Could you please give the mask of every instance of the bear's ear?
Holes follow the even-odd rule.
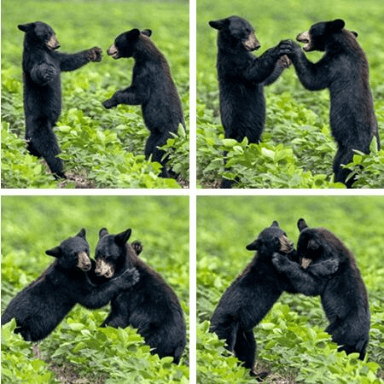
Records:
[[[304,219],[300,218],[298,221],[297,225],[300,232],[307,228],[308,228],[308,226],[305,221]]]
[[[279,229],[279,223],[277,221],[273,221],[272,225],[270,226],[273,227],[278,227]]]
[[[56,247],[46,251],[45,253],[50,256],[56,257],[57,258],[61,256],[61,250],[60,246],[58,246]]]
[[[335,21],[330,22],[329,26],[331,31],[334,32],[340,31],[340,30],[344,28],[345,24],[344,20],[340,19],[333,20]]]
[[[29,23],[27,24],[22,24],[18,25],[18,29],[24,32],[28,32],[29,31],[35,27],[35,23]]]
[[[246,249],[250,251],[258,250],[260,246],[260,242],[257,238],[255,241],[246,246]]]
[[[223,29],[224,27],[229,25],[229,20],[227,19],[220,19],[222,20],[210,21],[209,20],[209,25],[213,28],[219,30]]]
[[[78,234],[77,233],[76,237],[80,237],[84,239],[86,239],[86,231],[83,227]]]
[[[355,37],[356,39],[358,37],[358,33],[355,31],[351,31],[351,32]]]
[[[124,245],[128,240],[130,236],[132,231],[131,229],[127,229],[127,230],[115,236],[115,240],[118,245]]]
[[[152,35],[152,30],[148,29],[144,29],[146,30],[142,30],[141,33],[149,37]]]
[[[140,35],[140,30],[135,28],[136,29],[133,29],[127,33],[126,38],[127,36],[127,40],[132,41],[137,40]]]
[[[108,235],[108,230],[106,228],[102,228],[99,232],[99,239],[100,239],[105,236]]]

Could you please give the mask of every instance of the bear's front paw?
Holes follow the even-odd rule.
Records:
[[[289,68],[292,63],[292,62],[287,55],[284,55],[279,58],[278,63],[282,68]]]
[[[131,269],[127,269],[121,276],[124,282],[124,287],[129,288],[127,287],[132,286],[134,285],[139,281],[140,277],[138,270],[135,268],[129,268]]]
[[[116,104],[111,100],[113,99],[109,99],[103,102],[102,103],[103,106],[107,109],[109,109],[115,106]]]
[[[56,73],[57,73],[54,67],[50,65],[46,65],[46,66],[44,69],[44,71],[42,76],[45,82],[47,83],[51,81],[56,77]]]
[[[272,262],[277,269],[279,270],[283,268],[287,265],[288,265],[289,261],[287,257],[287,256],[278,253],[274,253],[272,257]]]
[[[87,53],[87,57],[89,61],[96,62],[100,62],[102,59],[102,49],[98,47],[92,47]]]
[[[132,247],[138,256],[142,251],[143,249],[143,246],[141,242],[139,241],[135,241],[131,243]]]

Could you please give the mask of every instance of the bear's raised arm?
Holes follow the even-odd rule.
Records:
[[[107,304],[116,294],[122,290],[130,288],[138,282],[140,278],[139,273],[136,268],[130,268],[132,269],[127,269],[124,273],[112,279],[105,283],[98,286],[93,284],[86,275],[87,281],[90,285],[92,287],[88,289],[88,294],[83,295],[79,300],[79,303],[84,306],[91,309],[99,308]]]
[[[286,55],[291,52],[291,46],[284,41],[281,41],[278,46],[268,49],[263,55],[258,58],[255,58],[245,71],[244,76],[248,81],[253,81],[257,83],[263,83],[264,81],[268,81],[268,77],[272,75],[276,67],[276,63],[282,56]],[[274,79],[268,83],[271,84],[279,76],[284,68],[281,68],[281,72],[277,74],[279,75],[274,74]]]
[[[299,264],[290,260],[284,255],[278,253],[274,253],[272,260],[272,262],[277,270],[287,276],[295,290],[300,293],[302,293],[307,296],[312,296],[321,295],[324,289],[327,279],[321,276],[321,272],[317,276],[313,274],[308,271],[303,270]],[[325,265],[322,271],[323,274],[327,270]],[[323,268],[322,266],[320,270]]]
[[[55,51],[53,53],[60,62],[60,67],[61,71],[72,71],[77,69],[81,67],[90,62],[100,62],[102,58],[102,52],[101,48],[97,47],[93,47],[93,48],[76,53],[72,54],[63,53]]]

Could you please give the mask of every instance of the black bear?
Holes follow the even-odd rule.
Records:
[[[48,336],[77,302],[88,308],[99,308],[107,304],[116,293],[136,284],[139,279],[138,271],[133,268],[127,269],[126,273],[117,278],[99,286],[91,283],[87,273],[91,273],[91,261],[89,257],[89,248],[85,235],[85,231],[83,228],[77,235],[62,242],[59,246],[46,251],[46,254],[56,258],[55,262],[37,279],[19,293],[9,304],[2,316],[1,323],[5,324],[15,317],[17,325],[14,333],[20,333],[26,341],[38,341]]]
[[[115,40],[113,45],[106,52],[115,59],[133,57],[135,61],[131,84],[128,88],[118,91],[109,99],[103,102],[103,106],[109,109],[120,104],[141,105],[144,122],[150,133],[145,146],[145,156],[147,160],[152,154],[152,161],[159,162],[162,166],[161,178],[169,176],[166,166],[167,158],[164,158],[165,152],[157,148],[166,144],[167,140],[172,137],[172,133],[176,134],[179,124],[185,126],[181,102],[171,75],[170,69],[166,59],[150,39],[152,31],[146,30],[141,32],[137,29],[133,29],[118,36]]]
[[[99,242],[96,248],[96,267],[95,272],[101,276],[114,280],[115,276],[119,276],[129,268],[136,268],[140,276],[139,282],[133,287],[117,295],[111,300],[111,311],[102,326],[120,327],[124,328],[130,325],[138,330],[139,334],[144,337],[145,341],[151,348],[151,353],[156,353],[161,357],[170,356],[174,357],[174,363],[178,364],[186,343],[186,327],[181,306],[175,294],[158,273],[145,264],[137,255],[137,247],[133,244],[126,243],[131,235],[131,228],[117,235],[110,235],[104,227],[99,233]]]
[[[218,30],[218,42],[217,67],[220,96],[220,112],[226,138],[234,139],[240,142],[247,136],[249,143],[259,143],[264,126],[266,110],[263,87],[272,83],[278,78],[284,69],[290,65],[289,59],[284,55],[290,52],[288,43],[282,42],[276,47],[269,49],[261,57],[256,57],[249,52],[260,48],[260,44],[256,37],[252,25],[244,19],[236,16],[232,16],[224,19],[209,22],[210,26]],[[221,188],[231,188],[232,182],[224,178]]]
[[[220,339],[226,340],[226,346],[239,360],[243,362],[243,366],[251,370],[251,374],[261,377],[265,374],[256,373],[254,368],[256,348],[256,343],[252,329],[263,319],[284,290],[291,291],[289,280],[275,269],[272,263],[272,257],[275,252],[283,254],[287,257],[295,256],[291,242],[287,237],[285,232],[280,228],[278,223],[274,221],[271,226],[263,230],[255,241],[247,246],[247,250],[256,250],[257,252],[252,260],[241,274],[234,281],[222,296],[211,320],[211,331],[216,333]]]
[[[350,188],[354,181],[353,177],[347,180],[350,171],[341,167],[352,161],[355,149],[369,154],[370,143],[375,135],[380,150],[380,144],[377,121],[375,116],[372,97],[369,87],[369,71],[367,57],[357,41],[357,34],[344,28],[345,24],[342,19],[314,24],[308,31],[298,35],[297,40],[305,44],[303,48],[305,52],[316,51],[321,51],[326,53],[318,63],[310,62],[297,44],[292,42],[292,52],[289,56],[293,63],[300,81],[305,88],[312,91],[328,88],[330,93],[330,122],[332,134],[338,145],[338,150],[334,159],[333,168],[335,176],[335,181],[344,183]]]
[[[65,178],[62,160],[56,157],[60,151],[53,129],[61,113],[61,90],[60,75],[61,71],[72,71],[77,69],[91,61],[101,61],[101,49],[96,47],[73,54],[61,53],[57,51],[60,45],[52,28],[43,22],[35,22],[17,26],[21,31],[25,32],[23,57],[22,62],[24,86],[24,108],[26,124],[26,134],[27,148],[32,155],[44,158],[55,177]]]
[[[326,330],[332,337],[333,341],[339,345],[339,350],[348,353],[358,352],[360,359],[364,359],[367,344],[368,344],[370,324],[370,313],[367,292],[352,252],[347,249],[341,240],[325,228],[309,228],[304,220],[300,218],[298,225],[300,232],[297,248],[297,255],[300,262],[294,262],[279,254],[273,255],[273,263],[277,269],[288,277],[295,290],[309,296],[320,295],[324,311],[330,323]]]

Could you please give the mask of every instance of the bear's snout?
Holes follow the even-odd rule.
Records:
[[[55,35],[52,35],[51,37],[46,44],[49,49],[51,50],[55,50],[59,48],[60,46],[60,44]]]
[[[106,262],[106,261],[102,259],[98,259],[96,262],[96,266],[95,271],[96,275],[100,276],[104,276],[106,278],[112,278],[114,275],[114,267],[110,264]]]
[[[77,267],[82,270],[86,272],[90,270],[92,266],[90,259],[86,252],[80,252],[78,255],[78,262]]]
[[[112,45],[112,46],[108,48],[107,53],[108,55],[113,57],[114,59],[118,59],[119,57],[119,52],[115,44]]]

